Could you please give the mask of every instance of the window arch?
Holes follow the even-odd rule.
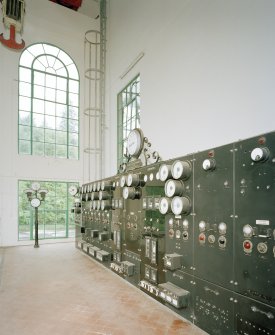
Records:
[[[36,155],[41,156],[74,159],[78,159],[79,155],[79,75],[75,64],[71,57],[59,48],[55,46],[43,43],[38,43],[30,46],[24,50],[20,58],[19,65],[19,97],[18,136],[19,154]]]

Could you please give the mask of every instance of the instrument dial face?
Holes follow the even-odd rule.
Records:
[[[191,173],[191,166],[189,162],[185,161],[175,161],[172,166],[171,170],[173,178],[176,179],[183,179],[185,180],[189,178]]]
[[[40,184],[37,182],[33,182],[31,186],[33,190],[38,191],[40,188]]]
[[[169,211],[170,207],[170,204],[171,200],[163,197],[163,198],[160,199],[159,206],[159,210],[161,214],[165,214]]]
[[[176,189],[176,186],[174,180],[168,180],[165,184],[165,195],[168,197],[173,197],[175,193]]]
[[[254,162],[263,161],[267,159],[269,155],[269,150],[266,148],[255,148],[251,153],[251,158]]]
[[[137,129],[133,129],[130,133],[127,140],[127,149],[130,156],[137,157],[140,155],[143,145],[143,135],[141,131],[142,130],[135,128]]]
[[[124,187],[126,183],[126,177],[124,176],[123,175],[120,179],[120,187]]]
[[[164,164],[162,164],[159,169],[159,177],[161,181],[166,181],[169,177],[171,173],[171,166]]]
[[[78,192],[78,187],[74,185],[73,185],[69,187],[69,193],[71,196],[75,196]]]
[[[31,200],[31,206],[35,208],[36,208],[40,206],[41,202],[38,198],[35,198]]]
[[[172,212],[176,215],[184,214],[188,214],[190,210],[191,207],[189,199],[185,197],[181,197],[177,196],[172,199],[171,206]]]

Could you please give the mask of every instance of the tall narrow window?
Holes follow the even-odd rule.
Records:
[[[38,227],[39,239],[50,239],[72,237],[75,235],[74,215],[70,210],[73,204],[73,198],[68,193],[69,187],[72,185],[76,185],[76,183],[39,181],[41,188],[49,190],[43,203],[42,201],[38,211]],[[28,200],[24,190],[31,188],[32,181],[26,180],[20,180],[18,186],[18,240],[30,240],[34,239],[35,213]]]
[[[73,159],[78,159],[79,155],[79,75],[76,66],[71,58],[65,52],[54,46],[42,43],[32,45],[24,50],[20,58],[19,67],[19,115],[18,119],[19,153],[22,154]]]
[[[125,155],[127,154],[126,147],[126,141],[131,130],[135,128],[140,127],[140,76],[138,75],[119,93],[117,98],[118,110],[118,146],[117,151],[118,155],[117,159],[118,167],[125,161]]]

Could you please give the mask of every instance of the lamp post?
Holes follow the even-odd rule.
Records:
[[[35,210],[35,241],[34,248],[38,248],[39,247],[38,238],[38,209],[41,204],[42,201],[45,201],[45,197],[48,192],[48,190],[40,188],[40,184],[37,182],[33,182],[30,189],[26,189],[24,192],[26,195],[31,205]]]

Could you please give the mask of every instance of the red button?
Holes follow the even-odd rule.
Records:
[[[244,243],[244,248],[246,249],[250,249],[251,247],[251,243],[247,241]]]
[[[206,235],[202,234],[200,235],[199,236],[199,240],[204,241],[205,240],[205,236]]]

